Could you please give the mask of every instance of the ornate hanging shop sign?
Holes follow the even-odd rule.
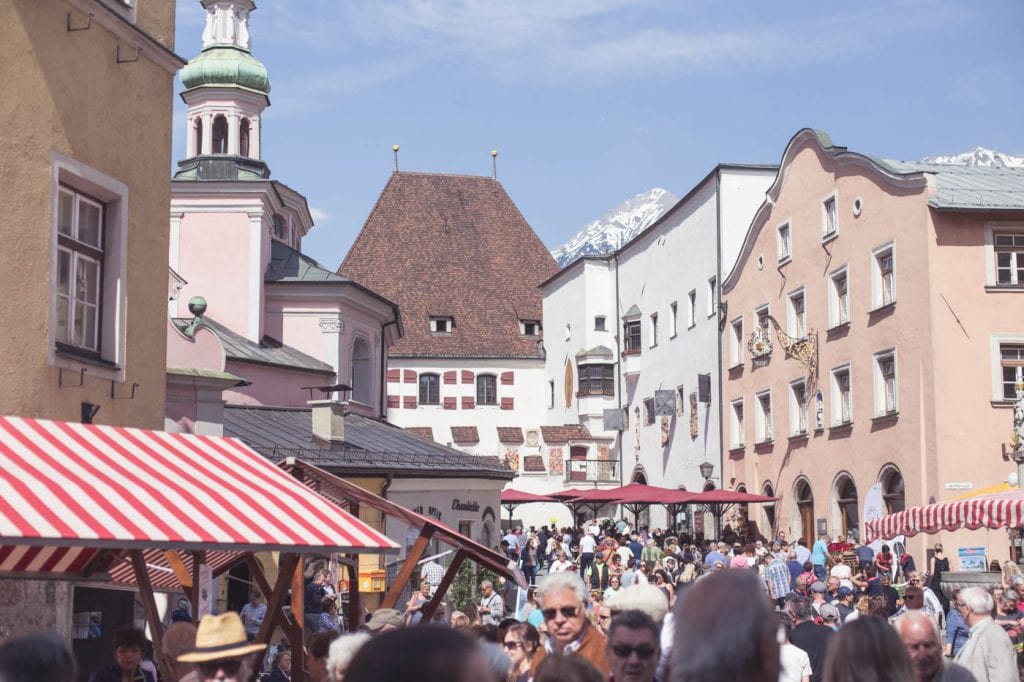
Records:
[[[747,344],[747,349],[754,366],[757,367],[767,364],[772,352],[772,343],[770,333],[767,328],[759,325],[755,327]]]

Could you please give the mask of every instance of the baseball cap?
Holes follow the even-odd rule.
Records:
[[[811,585],[811,591],[814,592],[823,593],[827,592],[827,586],[824,582],[818,581]]]
[[[853,594],[853,590],[846,586],[841,586],[838,591],[837,594],[839,598],[843,598],[849,596]]]
[[[834,622],[839,620],[839,613],[837,608],[831,604],[822,604],[819,608],[819,613],[824,621],[830,621]]]

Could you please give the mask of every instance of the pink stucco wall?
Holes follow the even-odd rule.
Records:
[[[282,368],[228,360],[225,367],[228,372],[244,377],[253,383],[249,386],[232,388],[224,392],[224,400],[230,404],[305,407],[310,398],[310,392],[300,387],[322,385],[329,382],[331,377]],[[320,397],[314,393],[314,398]]]

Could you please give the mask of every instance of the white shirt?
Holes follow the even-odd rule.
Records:
[[[551,573],[563,572],[567,570],[572,566],[571,562],[558,560],[557,559],[550,564],[549,571]]]
[[[844,564],[836,564],[831,568],[830,573],[831,576],[837,577],[841,580],[851,580],[851,568]]]
[[[596,548],[596,541],[594,537],[586,533],[580,540],[580,551],[583,553],[594,553]]]
[[[779,682],[800,682],[813,674],[808,654],[803,650],[789,642],[786,642],[780,646],[780,660],[781,664]]]
[[[615,551],[620,557],[621,561],[621,565],[624,567],[628,565],[628,561],[633,555],[629,547],[625,545],[620,545]]]

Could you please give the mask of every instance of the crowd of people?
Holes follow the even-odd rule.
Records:
[[[502,541],[502,547],[522,568],[528,587],[525,593],[498,577],[482,579],[473,600],[449,604],[447,617],[439,612],[424,624],[424,610],[441,582],[445,568],[432,559],[423,565],[417,585],[402,609],[384,608],[369,613],[357,632],[343,634],[321,616],[331,613],[330,573],[316,572],[303,594],[304,605],[323,608],[306,613],[305,679],[314,682],[591,682],[708,682],[727,679],[760,682],[1006,682],[1019,680],[1024,627],[1024,577],[1013,563],[1004,564],[1001,584],[989,590],[974,586],[945,595],[940,582],[950,566],[938,544],[923,573],[908,554],[873,550],[851,538],[822,536],[808,548],[802,539],[790,545],[784,537],[746,544],[705,543],[700,546],[668,533],[593,522],[575,530],[514,529]],[[172,623],[162,641],[172,679],[193,682],[249,680],[254,667],[270,664],[262,680],[290,682],[292,651],[253,642],[266,611],[258,595],[238,613],[204,616],[197,628],[188,622]],[[0,642],[0,682],[73,681],[75,664],[66,646],[49,635],[29,635]],[[116,634],[112,666],[96,671],[90,682],[157,682],[156,672],[145,665],[142,632],[127,629]]]

